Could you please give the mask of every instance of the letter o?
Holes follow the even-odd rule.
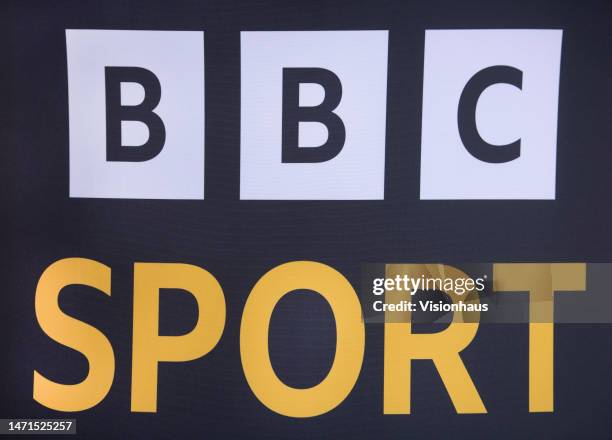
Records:
[[[250,387],[258,399],[268,408],[282,415],[294,417],[313,417],[330,411],[342,402],[348,395],[356,383],[362,365],[365,343],[365,332],[360,302],[354,289],[343,275],[331,267],[321,263],[304,261],[283,264],[269,271],[255,284],[246,303],[243,313],[240,334],[240,353],[245,376]],[[269,355],[268,337],[270,320],[275,306],[282,297],[290,292],[299,289],[308,289],[318,292],[328,301],[335,319],[337,336],[336,351],[333,363],[326,377],[319,384],[307,389],[292,388],[284,384],[274,372]]]

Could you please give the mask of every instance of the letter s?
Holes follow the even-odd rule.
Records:
[[[42,330],[52,339],[83,354],[89,362],[89,373],[82,382],[75,384],[59,384],[46,378],[34,370],[33,389],[33,398],[42,405],[58,411],[80,411],[88,409],[99,403],[107,394],[113,382],[115,366],[113,349],[108,339],[97,329],[62,312],[58,303],[60,290],[66,286],[76,284],[90,286],[110,296],[111,269],[103,264],[93,260],[78,258],[66,258],[53,263],[42,273],[37,286],[35,300],[35,310],[37,319]]]

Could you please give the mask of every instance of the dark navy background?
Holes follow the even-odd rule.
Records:
[[[101,438],[388,438],[612,438],[612,328],[608,325],[557,325],[555,337],[555,413],[528,414],[528,329],[526,325],[484,325],[462,356],[489,412],[485,415],[457,415],[432,362],[419,361],[413,366],[412,415],[383,415],[383,325],[367,324],[365,357],[358,383],[344,402],[330,413],[310,419],[293,419],[269,411],[251,392],[242,373],[238,336],[243,305],[252,286],[269,268],[293,260],[316,260],[332,265],[358,287],[361,262],[503,262],[612,261],[612,208],[609,192],[612,182],[612,145],[610,138],[612,107],[612,7],[610,2],[539,0],[503,1],[246,1],[12,1],[0,3],[0,161],[2,221],[0,324],[2,344],[0,363],[0,417],[72,417],[43,407],[31,398],[34,369],[57,382],[78,383],[88,371],[85,357],[50,340],[38,326],[34,312],[34,294],[38,277],[49,264],[64,257],[88,257],[112,266],[112,298],[81,286],[64,289],[59,302],[65,311],[103,330],[114,346],[116,361],[115,381],[107,397],[95,408],[75,414],[79,434]],[[239,201],[240,103],[240,30],[353,30],[390,29],[385,192],[384,201]],[[419,180],[424,30],[459,28],[563,28],[558,127],[557,199],[553,201],[419,201]],[[206,201],[165,201],[68,198],[68,114],[65,33],[66,29],[205,30],[206,124]],[[134,261],[181,262],[203,266],[220,281],[227,301],[227,325],[219,344],[210,354],[193,362],[160,365],[157,414],[130,413],[130,398],[133,265]],[[329,307],[319,295],[304,293],[283,298],[273,316],[270,337],[272,361],[280,377],[292,386],[311,386],[323,378],[332,361],[335,344],[334,322]],[[161,333],[178,334],[188,331],[195,321],[194,302],[187,294],[161,294]]]

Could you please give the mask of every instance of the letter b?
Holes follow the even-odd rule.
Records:
[[[320,68],[283,68],[283,102],[282,163],[290,163],[323,162],[331,159],[338,155],[344,145],[346,136],[345,127],[339,116],[332,111],[339,105],[342,95],[342,86],[339,77],[329,70]],[[309,122],[319,122],[327,126],[328,136],[327,140],[323,145],[316,147],[299,147],[299,125],[300,121]],[[318,106],[299,106],[299,91],[302,83],[319,84],[323,89],[325,94],[323,100]]]
[[[164,145],[166,137],[165,126],[159,115],[153,112],[161,100],[161,86],[158,79],[150,70],[136,67],[107,67],[105,69],[106,103],[106,123],[107,161],[119,161],[140,162],[150,160],[160,153]],[[148,139],[142,146],[122,146],[121,121],[140,121],[148,127],[149,133]],[[144,99],[139,105],[123,105],[121,101],[121,87],[122,83],[136,83],[141,85],[144,91]]]

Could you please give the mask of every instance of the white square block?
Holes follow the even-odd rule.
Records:
[[[204,32],[185,31],[66,30],[69,100],[70,166],[70,197],[99,198],[166,199],[204,199]],[[162,119],[165,129],[165,142],[160,153],[152,159],[140,162],[106,161],[106,103],[105,70],[106,66],[146,68],[158,78],[161,88],[161,98],[154,112]],[[149,136],[147,125],[135,121],[122,122],[121,137],[126,148],[138,148]],[[134,105],[143,101],[143,88],[135,83],[121,84],[121,105]]]
[[[388,31],[272,31],[268,32],[241,32],[241,162],[240,199],[296,200],[379,200],[384,198]],[[344,146],[338,155],[328,160],[315,163],[282,163],[283,68],[322,68],[333,72],[341,82],[342,94],[340,103],[333,112],[341,118],[346,132]],[[328,131],[323,124],[315,122],[299,123],[299,148],[319,147],[327,139]],[[324,94],[321,86],[309,82],[299,87],[299,106],[315,106],[322,102]]]
[[[427,30],[425,41],[422,126],[420,199],[555,199],[557,117],[562,30]],[[499,163],[491,163],[471,154],[462,141],[458,120],[458,105],[466,84],[479,72],[493,66],[507,66],[522,72],[521,87],[502,82],[492,84],[483,90],[473,111],[478,134],[490,147],[490,153],[497,154],[513,142],[520,140],[520,155],[515,159]]]

